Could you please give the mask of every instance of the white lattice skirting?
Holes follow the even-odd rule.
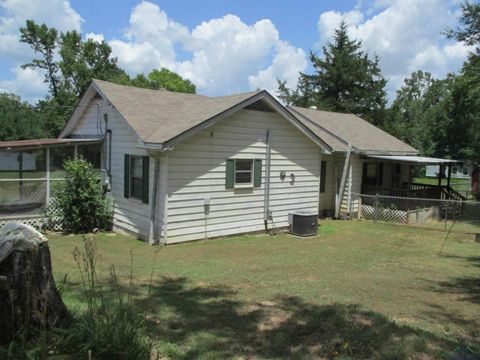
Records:
[[[398,223],[415,224],[425,223],[431,219],[437,219],[439,215],[439,211],[438,207],[430,207],[406,211],[396,209],[380,208],[376,208],[370,205],[362,205],[361,208],[360,217],[364,219]]]
[[[0,228],[8,223],[13,222],[18,222],[26,224],[34,227],[39,230],[44,230],[61,231],[62,229],[60,213],[60,209],[54,207],[53,199],[51,205],[47,210],[48,214],[44,213],[29,215],[22,215],[8,216],[0,217]]]

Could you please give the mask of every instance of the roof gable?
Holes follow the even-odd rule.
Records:
[[[112,105],[144,144],[152,147],[163,148],[171,146],[224,118],[240,110],[260,101],[264,102],[263,107],[267,106],[278,113],[313,141],[329,152],[329,146],[280,104],[266,90],[221,97],[209,97],[200,95],[172,92],[164,90],[153,90],[115,84],[104,81],[94,80],[81,100],[79,105],[83,105],[92,99],[96,92]],[[60,137],[68,136],[74,128],[83,113],[82,106],[78,106]]]
[[[356,151],[367,154],[419,154],[418,150],[359,117],[353,114],[339,113],[299,107],[288,107],[302,122],[306,126],[324,140],[331,147],[333,151],[346,151],[350,142]]]

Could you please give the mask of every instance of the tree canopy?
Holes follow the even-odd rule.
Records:
[[[41,138],[46,136],[46,131],[43,124],[41,114],[32,106],[25,102],[22,102],[20,98],[17,95],[4,93],[0,95],[0,141],[21,140],[36,138]]]
[[[379,124],[382,120],[386,102],[386,95],[385,88],[386,82],[381,73],[378,56],[370,59],[367,53],[362,51],[362,45],[360,41],[350,39],[347,33],[347,26],[343,21],[335,32],[333,41],[323,47],[323,56],[319,57],[314,53],[310,52],[310,60],[314,69],[314,74],[299,73],[298,87],[294,90],[288,89],[285,82],[279,82],[278,94],[280,98],[288,104],[303,106],[315,106],[320,109],[358,114],[372,123]]]
[[[386,130],[414,146],[427,155],[453,158],[479,164],[480,160],[480,53],[479,49],[480,39],[480,4],[465,2],[462,6],[463,15],[459,18],[460,26],[455,30],[449,29],[446,33],[448,37],[474,47],[474,51],[468,57],[458,74],[450,74],[444,79],[433,79],[430,74],[420,71],[414,72],[410,78],[405,79],[403,86],[397,93],[389,112],[388,121],[384,124]]]
[[[3,107],[0,111],[0,119],[3,126],[0,130],[0,141],[10,139],[25,139],[43,136],[57,136],[74,109],[80,97],[94,78],[121,84],[136,86],[153,89],[163,88],[170,91],[195,93],[196,87],[192,82],[165,68],[152,70],[147,76],[140,74],[132,78],[122,69],[118,65],[117,58],[112,57],[112,50],[109,44],[104,41],[98,42],[91,39],[84,39],[78,31],[69,31],[62,33],[44,24],[37,24],[32,20],[28,20],[25,26],[20,29],[20,41],[27,44],[34,50],[36,57],[21,67],[26,68],[38,69],[44,72],[49,91],[46,97],[33,106],[21,102],[19,97],[8,95],[2,95],[0,102]],[[32,125],[25,128],[26,123]]]

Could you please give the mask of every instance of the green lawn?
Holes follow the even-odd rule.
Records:
[[[145,317],[151,338],[155,340],[162,357],[175,359],[274,358],[296,359],[305,358],[363,358],[392,359],[413,358],[424,359],[449,357],[457,346],[469,346],[473,352],[480,347],[480,244],[475,243],[471,235],[454,234],[449,238],[442,256],[438,256],[445,234],[437,231],[378,223],[350,221],[322,221],[317,238],[301,238],[285,235],[244,236],[161,247],[148,245],[129,237],[116,234],[100,234],[95,236],[101,257],[98,266],[101,279],[109,279],[109,265],[114,264],[118,275],[124,279],[128,276],[131,252],[133,260],[135,307]],[[67,305],[74,311],[81,311],[84,303],[72,250],[82,244],[82,236],[66,236],[51,234],[49,238],[55,275]]]

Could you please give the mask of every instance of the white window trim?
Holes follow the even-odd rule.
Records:
[[[137,155],[130,155],[129,177],[129,183],[130,181],[129,188],[129,193],[130,191],[129,198],[131,199],[139,201],[143,203],[143,196],[141,197],[134,196],[133,191],[133,180],[132,182],[133,176],[133,172],[134,170],[132,164],[133,166],[134,159],[138,160],[139,159],[141,161],[142,165],[142,174],[141,178],[142,182],[142,187],[143,185],[143,156]]]
[[[238,158],[239,159],[234,159],[234,188],[240,189],[241,188],[253,188],[254,186],[254,168],[255,164],[254,159]],[[251,170],[241,170],[237,171],[236,169],[236,165],[238,160],[246,160],[250,161],[251,165]],[[250,173],[250,182],[248,183],[237,183],[236,178],[236,174],[239,173]]]

